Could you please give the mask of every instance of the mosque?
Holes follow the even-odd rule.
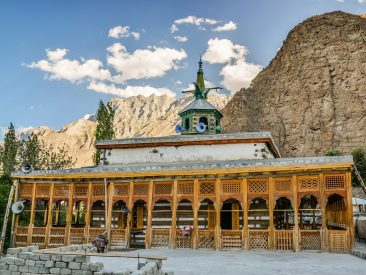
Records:
[[[294,251],[312,250],[348,253],[354,247],[351,171],[353,161],[351,156],[282,158],[270,132],[223,133],[220,121],[224,115],[206,100],[210,89],[205,87],[202,66],[200,61],[194,90],[188,92],[194,93],[194,101],[180,112],[181,124],[176,127],[178,135],[161,137],[118,139],[97,141],[95,145],[101,152],[102,165],[97,166],[60,170],[19,172],[12,175],[17,184],[14,201],[23,201],[24,209],[21,213],[13,216],[12,241],[14,246],[38,245],[42,247],[53,247],[75,244],[90,243],[97,235],[107,232],[111,248],[152,247],[228,250],[261,250]]]

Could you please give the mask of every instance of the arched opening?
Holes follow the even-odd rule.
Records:
[[[117,228],[121,229],[125,229],[127,225],[127,219],[128,213],[124,211],[122,211],[122,208],[126,209],[126,203],[122,200],[118,200],[120,201],[115,202],[112,207],[112,217],[111,226],[113,229]]]
[[[220,221],[221,229],[226,230],[238,230],[242,228],[243,226],[243,211],[241,206],[238,200],[234,199],[229,199],[225,201],[224,200],[220,213]]]
[[[190,119],[188,118],[186,118],[184,123],[184,127],[187,131],[190,127]]]
[[[189,200],[183,199],[185,200],[180,201],[177,208],[176,215],[176,224],[177,228],[176,243],[176,247],[179,248],[192,248],[192,237],[194,218],[194,214],[191,202]]]
[[[204,230],[208,229],[209,230],[213,230],[215,227],[216,220],[214,203],[210,200],[206,199],[201,202],[198,212],[198,228]]]
[[[253,199],[252,199],[249,206],[248,215],[248,227],[251,229],[268,229],[269,225],[269,211],[265,200],[261,198],[255,198]]]
[[[326,207],[326,221],[328,229],[346,229],[347,227],[347,208],[344,199],[341,195],[335,194],[334,194],[330,196],[329,195]]]
[[[18,226],[21,227],[26,227],[28,226],[30,222],[31,210],[31,201],[29,200],[23,200],[23,203],[24,207],[22,212],[18,214]]]
[[[100,200],[98,200],[92,204],[91,213],[91,227],[94,228],[105,228],[105,205],[104,201]]]
[[[301,198],[301,199],[298,211],[299,226],[301,230],[316,230],[321,229],[322,223],[321,211],[320,206],[316,197],[312,195],[306,195]]]
[[[134,206],[132,210],[132,225],[130,239],[130,247],[145,247],[145,237],[147,225],[147,215],[148,217],[146,201],[140,200],[139,200],[134,203]]]
[[[87,210],[86,209],[86,203],[83,201],[78,201],[73,204],[73,208],[72,225],[74,227],[83,227],[85,224],[85,219]]]
[[[49,202],[50,201],[41,199],[36,201],[35,210],[35,215],[34,226],[37,227],[43,227],[47,225],[48,213],[49,206]]]
[[[52,214],[52,226],[54,227],[65,226],[67,221],[67,216],[68,204],[67,202],[63,200],[60,200],[53,203]]]
[[[171,228],[172,216],[172,210],[170,204],[170,202],[166,200],[160,200],[156,202],[152,211],[152,228],[170,229]]]
[[[208,118],[204,116],[199,118],[199,123],[204,123],[207,127],[208,125]]]
[[[294,224],[294,212],[292,207],[291,202],[288,198],[284,197],[280,198],[276,200],[276,206],[275,204],[273,219],[274,217],[274,225],[275,229],[279,230],[281,229],[288,230],[293,228]]]

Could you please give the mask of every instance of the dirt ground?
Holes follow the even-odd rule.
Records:
[[[265,251],[261,252],[247,251],[220,251],[198,250],[188,250],[178,249],[174,250],[162,249],[151,249],[147,250],[140,250],[129,252],[134,254],[139,253],[146,255],[154,255],[167,256],[169,259],[163,262],[163,271],[174,271],[175,275],[191,274],[194,275],[202,275],[206,274],[215,275],[232,274],[275,275],[307,275],[311,274],[316,275],[355,275],[366,274],[366,261],[348,254],[338,254],[309,252],[291,253],[271,252]],[[136,271],[137,259],[129,259],[97,257],[92,257],[92,261],[99,261],[103,262],[107,271],[116,271],[127,268]]]

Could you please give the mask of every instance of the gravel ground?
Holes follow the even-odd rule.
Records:
[[[146,255],[156,255],[167,256],[169,260],[163,261],[163,270],[168,271],[174,271],[174,275],[181,275],[185,274],[200,275],[207,274],[212,275],[235,274],[272,275],[276,274],[287,275],[293,274],[300,275],[307,275],[311,274],[318,275],[354,275],[366,274],[366,261],[348,254],[339,254],[308,252],[292,253],[271,252],[265,251],[261,252],[247,251],[220,251],[198,250],[188,250],[178,249],[174,250],[162,249],[150,249],[129,252],[133,254],[140,253]],[[137,265],[137,259],[92,257],[92,261],[100,261],[104,263],[105,271],[116,271],[127,268],[135,270]]]

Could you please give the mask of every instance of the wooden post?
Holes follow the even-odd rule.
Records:
[[[198,200],[199,186],[199,182],[196,178],[196,180],[194,180],[194,193],[193,208],[194,214],[193,233],[192,238],[193,244],[193,249],[197,249],[198,231]]]
[[[67,223],[66,228],[66,244],[69,245],[71,240],[71,231],[73,211],[73,199],[74,187],[74,183],[70,183],[70,189],[68,201],[68,209],[66,223]]]
[[[276,246],[275,243],[275,238],[274,219],[274,186],[273,179],[274,178],[270,177],[268,182],[269,186],[268,202],[269,216],[270,220],[269,221],[269,248],[270,250],[274,250]]]
[[[349,234],[348,248],[348,252],[352,251],[354,249],[355,243],[354,226],[353,213],[352,194],[352,177],[350,172],[347,172],[345,177],[347,194],[347,222]]]
[[[134,185],[133,181],[131,181],[130,184],[129,189],[129,193],[128,208],[129,210],[127,218],[126,234],[125,238],[128,248],[130,245],[130,239],[132,223],[132,219],[133,203]]]
[[[84,234],[85,238],[84,243],[89,243],[89,231],[91,223],[91,202],[93,190],[92,188],[92,184],[90,182],[88,185],[88,193],[87,206],[87,210],[85,219],[85,223]]]
[[[34,183],[32,187],[32,196],[30,218],[30,222],[28,228],[28,232],[27,241],[28,245],[31,245],[32,241],[32,236],[34,224],[35,214],[35,208],[36,200],[35,196],[36,192],[36,184]]]
[[[244,238],[244,249],[248,250],[249,248],[249,233],[248,214],[248,185],[247,178],[244,178],[242,182],[242,190],[243,202],[244,220],[243,232]]]
[[[215,248],[216,250],[220,250],[221,248],[221,219],[220,214],[221,198],[220,193],[221,195],[221,180],[219,177],[216,181],[215,186],[215,196],[216,200],[215,211],[216,215],[215,222],[216,220],[215,231]]]
[[[50,191],[50,195],[48,205],[48,210],[47,219],[46,230],[45,243],[45,247],[48,247],[49,245],[51,232],[52,226],[53,206],[54,188],[55,183],[52,183],[51,186]]]
[[[298,207],[299,203],[298,201],[297,184],[296,175],[295,175],[293,177],[292,175],[292,180],[293,200],[294,220],[293,237],[293,241],[294,249],[297,253],[300,249],[300,247],[301,235],[299,230],[298,213]]]
[[[154,183],[155,182],[151,181],[149,183],[149,193],[147,205],[148,214],[147,227],[145,238],[145,246],[146,248],[150,248],[151,247],[152,233],[152,217],[153,199]]]
[[[172,249],[176,247],[176,222],[177,204],[177,199],[178,185],[178,181],[176,180],[174,180],[173,189],[173,193],[172,212],[172,220],[171,225],[170,244],[170,248],[172,248]]]
[[[111,231],[112,223],[112,219],[113,201],[114,183],[112,182],[113,183],[109,183],[108,188],[108,219],[107,217],[108,222],[106,225],[107,231],[108,241],[109,239],[108,247],[110,247],[112,242],[111,240],[112,238]]]
[[[107,232],[107,237],[108,235],[108,222],[109,224],[108,217],[108,186],[109,184],[106,178],[104,178],[104,200],[105,212],[104,219],[105,219],[104,223],[105,223],[104,227]]]
[[[326,221],[326,204],[327,202],[325,197],[324,186],[324,177],[323,173],[320,173],[319,176],[319,184],[320,198],[320,202],[322,221],[321,240],[321,247],[322,251],[328,251],[328,233]]]
[[[13,248],[15,245],[15,239],[14,232],[18,231],[17,230],[19,215],[14,215],[16,214],[12,213],[11,234],[10,237],[10,244]],[[14,203],[18,200],[19,194],[19,187],[20,181],[19,179],[17,180],[13,180],[16,182],[12,183],[15,185],[15,192],[13,200],[13,204]]]

